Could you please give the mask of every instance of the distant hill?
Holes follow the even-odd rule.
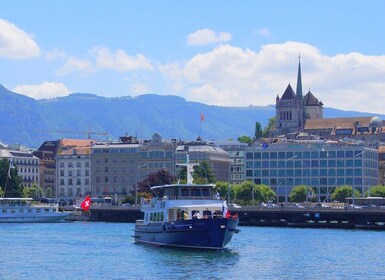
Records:
[[[51,99],[37,100],[13,92],[0,85],[0,141],[9,144],[22,144],[29,147],[37,148],[46,140],[54,140],[62,138],[87,138],[87,132],[109,132],[108,139],[115,139],[126,134],[148,139],[156,132],[161,134],[163,138],[174,138],[186,140],[196,139],[200,134],[203,139],[218,140],[235,139],[243,135],[254,136],[256,120],[265,127],[269,118],[275,116],[275,106],[224,107],[207,105],[202,103],[190,102],[180,97],[169,95],[148,94],[137,97],[125,97],[107,98],[88,93],[74,93],[69,96]],[[324,108],[324,118],[339,117],[369,116],[374,114],[340,110],[329,108]],[[100,134],[91,134],[92,139],[106,140],[107,136]],[[204,114],[204,122],[200,121],[200,113]],[[379,115],[380,118],[385,119],[385,115]]]

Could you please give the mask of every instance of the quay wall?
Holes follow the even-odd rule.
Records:
[[[276,207],[272,208],[264,207],[252,207],[232,208],[228,209],[232,215],[237,214],[240,220],[239,225],[248,226],[268,226],[287,227],[346,228],[381,229],[385,230],[385,209],[381,209],[377,207],[362,209],[347,208],[347,209],[310,208]],[[138,207],[132,206],[128,207],[116,206],[104,207],[106,206],[93,206],[88,213],[81,213],[73,216],[74,220],[102,221],[109,222],[125,222],[132,223],[139,219],[143,219],[143,214]]]

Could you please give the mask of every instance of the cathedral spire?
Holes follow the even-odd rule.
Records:
[[[299,59],[298,72],[297,79],[296,96],[302,98],[302,81],[301,72],[300,55],[300,53],[298,57]]]

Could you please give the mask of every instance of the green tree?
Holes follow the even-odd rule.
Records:
[[[238,137],[238,138],[237,140],[242,143],[244,143],[251,144],[253,140],[250,136],[244,136],[246,135],[242,136]]]
[[[252,193],[254,189],[254,203],[263,202],[267,202],[275,199],[276,195],[275,193],[269,186],[265,185],[256,185],[251,181],[247,181],[243,183],[235,186],[235,194],[237,201],[241,204],[252,204]]]
[[[230,185],[230,187],[228,182],[217,182],[215,183],[216,187],[216,191],[218,191],[221,197],[228,198],[228,194],[230,191],[230,199],[232,202],[235,198],[235,192],[234,187],[231,183]]]
[[[378,186],[374,186],[370,188],[370,194],[369,191],[366,195],[366,196],[370,196],[369,195],[373,197],[385,197],[385,186],[381,185],[376,185]]]
[[[255,138],[258,139],[262,137],[263,133],[261,124],[257,121],[255,125]]]
[[[122,204],[126,203],[135,204],[135,196],[125,196],[122,200]]]
[[[0,186],[4,186],[3,187],[4,196],[9,197],[21,197],[22,195],[22,181],[20,177],[18,176],[18,172],[16,167],[10,169],[10,173],[11,177],[8,176],[8,171],[10,166],[10,162],[6,159],[2,159],[1,161],[0,159]]]
[[[48,187],[45,192],[45,197],[49,198],[53,198],[54,196],[54,195],[52,187]]]
[[[267,126],[264,128],[262,133],[263,137],[267,137],[268,135],[269,130],[273,127],[276,121],[276,117],[275,116],[271,118],[269,118]]]
[[[264,185],[257,185],[255,188],[255,196],[258,200],[263,202],[274,201],[276,198],[276,193],[272,190],[270,186]]]
[[[310,187],[304,185],[300,185],[293,188],[289,196],[289,200],[292,202],[305,202],[306,200],[306,194],[308,190],[308,193],[314,193],[314,189]],[[314,201],[316,197],[312,197],[314,198],[307,200],[310,201]]]
[[[0,187],[0,197],[3,197],[4,192],[3,191],[2,187]]]
[[[352,197],[352,187],[347,185],[343,185],[334,189],[333,194],[332,192],[331,199],[334,201],[345,202],[345,199],[348,197]],[[355,190],[355,197],[359,197],[360,196],[360,192],[357,190]]]
[[[202,161],[198,164],[200,165],[196,165],[193,167],[194,171],[192,177],[193,175],[193,182],[197,184],[215,183],[216,181],[216,179],[212,170],[208,162],[206,161]]]
[[[252,194],[253,182],[251,181],[246,181],[242,183],[237,185],[234,187],[235,191],[235,195],[236,201],[237,202],[241,204],[249,204],[251,201],[252,197],[251,192]]]
[[[28,187],[24,187],[23,190],[23,197],[32,198],[38,198],[42,197],[43,193],[43,189],[39,186],[35,184],[31,185],[33,186]]]

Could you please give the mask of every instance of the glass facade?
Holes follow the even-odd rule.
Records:
[[[258,184],[264,184],[269,185],[274,189],[290,189],[284,193],[290,193],[292,187],[299,185],[303,185],[310,186],[316,189],[326,188],[328,189],[343,185],[352,185],[360,191],[361,193],[371,186],[378,185],[378,151],[364,146],[340,145],[329,146],[316,144],[290,144],[285,145],[279,144],[276,145],[272,144],[265,149],[255,146],[247,147],[245,154],[246,165],[245,166],[245,179],[250,180]]]

